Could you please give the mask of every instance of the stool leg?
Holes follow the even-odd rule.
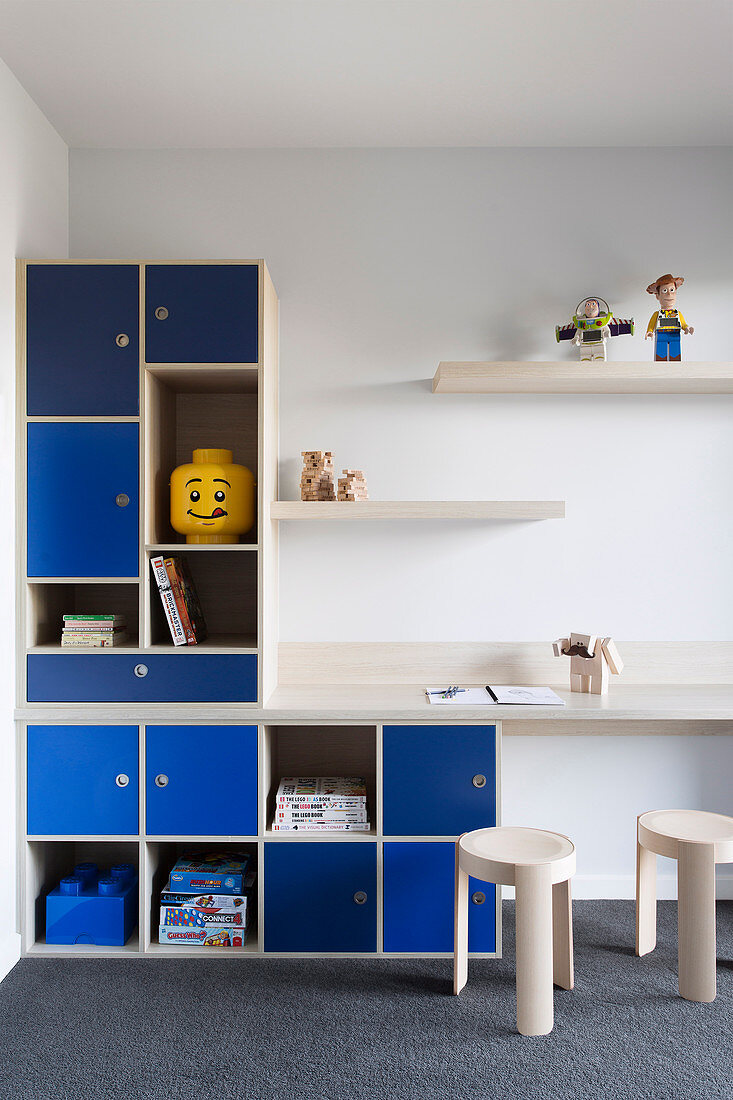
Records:
[[[574,974],[571,885],[569,879],[552,885],[553,926],[553,980],[555,985],[570,991],[574,985]]]
[[[642,956],[654,950],[656,943],[656,855],[641,845],[637,840],[636,883],[636,955]]]
[[[686,999],[698,1002],[712,1002],[716,997],[715,849],[713,844],[680,841],[678,845],[678,955],[680,995]]]
[[[516,962],[517,1026],[520,1033],[526,1035],[541,1035],[550,1033],[553,1026],[553,965],[551,868],[549,864],[534,865],[517,865],[515,872],[516,902]]]
[[[459,847],[456,843],[455,895],[454,918],[454,977],[453,992],[457,996],[466,983],[468,966],[468,898],[469,876],[460,866]]]

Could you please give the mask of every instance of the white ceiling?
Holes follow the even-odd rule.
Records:
[[[733,145],[733,0],[300,0],[0,0],[0,55],[71,147],[219,148],[256,147]]]

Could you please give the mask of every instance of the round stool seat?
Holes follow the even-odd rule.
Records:
[[[677,859],[679,841],[714,845],[716,862],[733,862],[733,817],[705,811],[687,810],[657,810],[644,813],[639,818],[639,842],[645,847],[659,855]]]
[[[576,858],[575,847],[566,836],[552,832],[530,828],[503,826],[477,830],[463,835],[458,840],[460,865],[473,877],[498,884],[515,886],[515,871],[518,866],[550,865],[550,880],[553,884],[570,878],[575,872]]]

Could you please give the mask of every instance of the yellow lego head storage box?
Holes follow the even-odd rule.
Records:
[[[229,449],[194,449],[192,462],[176,467],[171,476],[171,524],[174,530],[185,535],[188,544],[229,544],[238,542],[239,535],[251,530],[255,520],[255,477],[248,468],[232,462],[232,453]]]

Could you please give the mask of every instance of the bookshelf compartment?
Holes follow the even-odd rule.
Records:
[[[58,583],[39,582],[27,584],[26,632],[26,645],[29,650],[47,652],[108,654],[125,649],[135,649],[139,644],[139,586],[137,580],[131,583],[108,581],[100,582]],[[119,646],[101,649],[79,648],[62,648],[60,643],[64,614],[124,614],[127,621],[127,640]]]
[[[257,371],[247,367],[225,368],[187,366],[168,369],[163,367],[147,368],[145,384],[146,397],[145,464],[148,479],[145,508],[145,541],[149,544],[174,544],[185,546],[185,536],[174,531],[170,523],[170,475],[177,466],[191,462],[193,450],[199,448],[223,448],[232,451],[233,462],[246,466],[258,478],[258,416]],[[257,543],[257,520],[248,533],[242,534],[238,545]],[[222,390],[223,378],[230,373],[235,376],[226,390]]]
[[[46,943],[46,894],[57,886],[61,878],[71,875],[76,864],[87,862],[97,863],[101,871],[107,871],[116,864],[131,863],[139,875],[139,845],[138,840],[112,841],[65,839],[45,841],[34,840],[26,842],[24,887],[25,901],[25,913],[22,931],[25,952],[32,954],[98,956],[133,955],[139,953],[140,943],[137,925],[123,946],[105,946],[92,943],[54,944]],[[139,882],[135,907],[137,919],[139,913]]]
[[[146,926],[144,933],[145,950],[163,957],[186,954],[207,959],[238,956],[257,952],[259,948],[258,928],[259,892],[259,873],[258,844],[252,841],[214,841],[207,843],[178,840],[174,841],[147,841],[146,848],[144,893]],[[210,950],[198,945],[159,943],[160,913],[160,894],[167,884],[170,872],[177,859],[188,853],[196,853],[203,857],[215,853],[247,853],[250,857],[248,871],[254,871],[256,875],[254,886],[248,901],[252,908],[246,943],[241,947],[233,947]]]
[[[375,836],[377,823],[377,770],[376,729],[372,726],[288,726],[266,726],[264,739],[265,819],[261,826],[267,835],[285,840],[317,840],[319,836],[338,837],[350,841]],[[367,832],[271,832],[277,791],[281,779],[288,776],[359,776],[365,778],[367,791],[367,809],[370,828]]]
[[[214,553],[200,552],[187,552],[184,546],[174,554],[186,560],[199,599],[207,627],[208,637],[196,646],[174,646],[156,581],[149,562],[156,554],[148,552],[147,564],[149,595],[149,622],[148,645],[154,649],[177,654],[190,650],[201,652],[224,650],[245,650],[257,652],[257,553],[245,554],[221,550]]]

